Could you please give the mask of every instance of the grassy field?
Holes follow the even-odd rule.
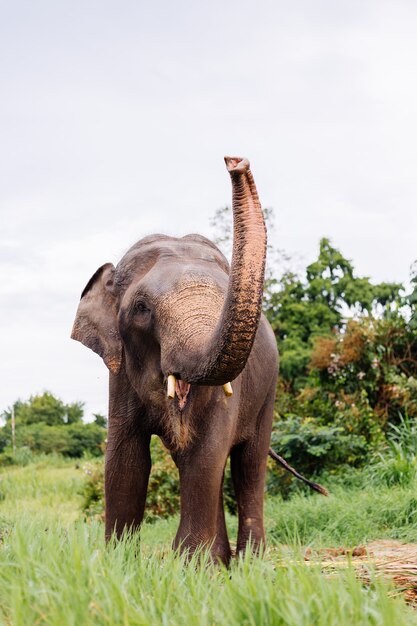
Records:
[[[417,625],[417,616],[394,589],[370,572],[370,583],[360,583],[352,567],[327,575],[319,563],[304,563],[301,551],[308,545],[318,549],[325,546],[355,546],[374,539],[391,537],[417,541],[416,486],[365,490],[352,486],[348,490],[334,483],[331,498],[297,495],[285,502],[277,497],[267,499],[266,514],[269,546],[263,558],[246,557],[235,561],[230,570],[204,565],[205,555],[187,565],[170,551],[170,546],[177,522],[175,518],[144,525],[140,540],[135,536],[105,547],[101,522],[82,520],[80,491],[85,477],[83,470],[72,463],[54,460],[3,470],[0,474],[0,623],[14,626],[43,625],[65,626],[114,625],[165,625],[264,624],[292,626],[315,625]],[[231,536],[235,533],[236,519],[228,517]]]

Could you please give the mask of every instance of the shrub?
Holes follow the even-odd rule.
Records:
[[[385,449],[375,455],[374,463],[370,466],[369,473],[374,482],[385,484],[389,486],[394,485],[406,486],[413,482],[417,475],[417,420],[406,417],[400,416],[400,421],[398,425],[390,424],[387,442]]]
[[[87,453],[95,457],[103,455],[103,445],[107,434],[105,429],[95,423],[90,423],[86,424],[80,423],[76,423],[66,427],[64,432],[68,433],[68,440],[62,454],[70,457],[79,458]]]
[[[14,465],[25,466],[34,461],[34,454],[28,447],[24,446],[25,447],[17,448],[15,453],[11,448],[4,450],[0,455],[0,466],[9,466]]]
[[[85,482],[81,490],[81,494],[83,498],[82,510],[87,518],[102,519],[104,518],[104,467],[103,460],[90,462],[84,464],[82,468],[86,476]]]
[[[50,454],[55,453],[74,458],[79,458],[86,454],[96,457],[102,455],[103,451],[103,445],[106,435],[106,430],[94,423],[85,424],[81,423],[76,423],[66,426],[50,426],[44,423],[22,426],[16,430],[16,439],[17,449],[16,454],[22,454],[20,450],[29,450],[33,453],[38,454]],[[8,452],[3,458],[3,462],[7,463]]]
[[[179,509],[180,497],[178,471],[169,453],[163,445],[158,437],[152,437],[151,446],[152,468],[149,481],[147,496],[146,511],[145,516],[151,521],[159,517],[165,518],[176,513]]]
[[[300,471],[305,473],[309,476],[345,463],[356,464],[366,456],[367,446],[366,439],[361,435],[347,433],[342,426],[320,424],[312,418],[302,418],[298,416],[291,415],[286,419],[275,422],[272,435],[272,446],[283,456]]]

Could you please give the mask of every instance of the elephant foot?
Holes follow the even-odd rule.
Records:
[[[246,552],[249,548],[253,554],[258,555],[262,552],[265,547],[265,536],[263,523],[263,519],[260,517],[245,517],[240,523],[239,527],[238,538],[236,553],[239,554]]]
[[[186,560],[189,562],[196,552],[201,552],[204,557],[208,554],[210,564],[218,565],[221,564],[227,567],[230,563],[232,556],[230,545],[223,542],[217,542],[215,539],[197,542],[189,539],[191,538],[184,538],[183,540],[176,538],[173,544],[173,549],[186,556]]]
[[[264,540],[257,541],[253,540],[249,540],[238,544],[236,548],[236,556],[244,555],[248,551],[254,555],[259,556],[263,554],[266,545]]]

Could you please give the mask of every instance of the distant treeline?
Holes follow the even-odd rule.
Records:
[[[103,446],[106,436],[106,418],[99,414],[94,415],[94,423],[83,423],[84,412],[83,403],[77,402],[70,404],[66,404],[49,392],[30,397],[27,401],[16,401],[11,408],[3,412],[2,417],[5,424],[0,430],[0,462],[6,463],[12,461],[13,448],[21,449],[26,448],[32,452],[48,454],[53,452],[78,459],[86,454],[93,456],[100,456],[103,452]],[[13,418],[15,426],[13,435]]]

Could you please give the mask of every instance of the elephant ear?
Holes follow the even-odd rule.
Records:
[[[106,365],[112,373],[117,374],[120,370],[122,359],[122,342],[117,327],[117,316],[116,301],[112,291],[115,268],[110,262],[99,268],[88,282],[82,293],[71,335],[71,337],[91,349],[102,357]]]

